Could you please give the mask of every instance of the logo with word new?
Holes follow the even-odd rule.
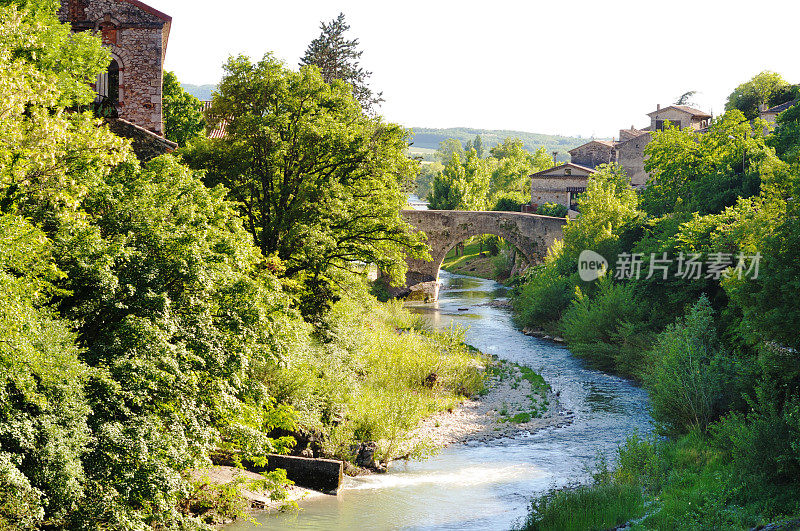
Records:
[[[603,256],[591,250],[584,250],[579,254],[578,267],[579,276],[583,282],[590,282],[596,280],[608,269],[608,262]]]

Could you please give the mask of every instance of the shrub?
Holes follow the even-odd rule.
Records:
[[[649,345],[650,335],[646,329],[646,323],[650,307],[637,298],[632,284],[615,284],[605,275],[599,281],[597,291],[593,297],[583,294],[579,289],[577,296],[564,313],[560,325],[564,336],[575,353],[601,368],[629,376],[637,375],[641,367],[644,354]]]
[[[563,531],[567,530],[608,529],[614,528],[632,519],[640,517],[644,512],[644,498],[641,488],[635,485],[626,485],[613,483],[582,486],[572,489],[554,490],[532,501],[529,515],[519,529],[527,531],[554,530]]]
[[[521,326],[553,327],[555,322],[561,318],[561,314],[568,306],[575,296],[575,288],[577,281],[577,275],[568,278],[560,276],[550,263],[529,268],[524,279],[524,283],[514,297],[513,302],[516,320]]]
[[[498,195],[492,208],[493,211],[497,211],[520,212],[522,207],[530,202],[529,196],[527,196],[518,192],[504,192]]]
[[[783,411],[767,386],[763,385],[756,389],[755,397],[750,400],[751,409],[746,415],[736,412],[732,413],[711,427],[714,439],[720,449],[731,463],[738,481],[757,490],[770,490],[775,497],[797,496],[800,485],[800,400],[796,397],[784,406]]]
[[[543,204],[538,207],[536,213],[540,215],[556,217],[567,217],[568,209],[565,205],[549,202]]]
[[[713,320],[713,311],[707,297],[702,296],[686,315],[657,336],[655,345],[648,355],[648,371],[645,376],[645,382],[650,392],[653,416],[665,432],[673,434],[687,433],[693,429],[706,430],[711,422],[727,409],[736,394],[736,382],[733,376],[736,372],[736,361],[722,350],[717,338]]]
[[[494,278],[497,280],[503,280],[508,279],[511,275],[514,267],[516,254],[510,249],[504,250],[492,260]]]

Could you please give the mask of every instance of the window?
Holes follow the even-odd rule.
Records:
[[[106,103],[115,106],[119,105],[119,75],[120,71],[118,62],[112,59],[111,63],[107,72],[99,75],[96,84],[95,88],[97,95],[96,101],[99,103]]]
[[[669,120],[656,120],[655,130],[662,131],[669,126],[678,127],[676,128],[681,129],[681,122],[676,122]]]

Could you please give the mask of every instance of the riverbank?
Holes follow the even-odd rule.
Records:
[[[447,410],[436,413],[423,419],[416,428],[410,431],[398,450],[400,456],[425,446],[430,454],[453,444],[486,443],[503,438],[514,438],[526,433],[534,433],[543,429],[563,427],[572,423],[573,412],[564,408],[559,399],[559,392],[552,390],[540,375],[526,367],[502,360],[492,359],[487,367],[484,391]],[[193,483],[200,486],[199,490],[224,492],[239,499],[235,502],[229,501],[228,514],[239,519],[258,518],[259,514],[297,509],[303,502],[327,496],[319,492],[295,486],[286,486],[286,498],[279,500],[270,499],[271,489],[264,488],[264,477],[256,473],[232,467],[216,466],[191,472]],[[359,475],[380,473],[358,468]]]
[[[492,256],[486,245],[481,246],[479,242],[467,242],[461,250],[461,254],[456,254],[456,247],[448,253],[443,262],[441,268],[451,273],[459,274],[492,280],[496,277],[495,265],[496,255]]]
[[[494,366],[489,371],[484,394],[464,401],[455,409],[438,413],[424,419],[416,429],[411,432],[411,440],[417,444],[426,444],[433,448],[442,448],[452,444],[476,442],[486,443],[496,439],[514,437],[524,432],[534,433],[545,428],[564,427],[572,422],[573,413],[563,407],[559,399],[559,392],[552,390],[542,377],[528,368],[502,360],[494,360]]]

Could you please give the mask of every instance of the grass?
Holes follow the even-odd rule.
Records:
[[[455,248],[448,252],[442,264],[442,268],[450,272],[470,276],[494,280],[494,257],[490,256],[486,245],[483,246],[483,255],[481,255],[480,244],[477,240],[465,242],[463,255],[456,256],[455,252]]]
[[[422,419],[439,411],[451,409],[467,397],[480,393],[485,385],[483,367],[489,363],[484,355],[464,345],[464,331],[456,328],[435,331],[425,318],[408,312],[399,302],[379,303],[370,297],[345,298],[335,304],[329,319],[327,337],[314,349],[295,355],[291,365],[267,373],[267,386],[278,401],[292,406],[298,413],[300,424],[306,431],[318,434],[324,455],[351,460],[350,446],[355,442],[372,441],[378,443],[378,461],[385,463],[399,455],[424,456],[430,449],[416,445],[406,436]]]
[[[529,515],[519,528],[525,530],[572,529],[608,529],[627,523],[630,530],[715,529],[746,529],[769,523],[797,519],[800,514],[800,493],[790,486],[767,485],[760,489],[749,488],[741,481],[741,472],[725,456],[725,451],[709,436],[696,431],[676,439],[630,437],[619,449],[616,468],[610,471],[603,460],[592,484],[564,490],[553,490],[532,501]],[[797,522],[791,522],[785,529],[797,529]]]
[[[531,393],[526,395],[530,402],[526,405],[514,404],[509,413],[509,405],[504,402],[499,412],[499,422],[526,423],[533,418],[540,418],[547,412],[549,404],[547,393],[551,388],[541,375],[537,373],[532,369],[518,364],[500,360],[487,368],[487,376],[495,377],[499,380],[512,379],[509,385],[513,389],[517,389],[523,380],[527,380],[531,386]]]
[[[601,530],[610,529],[643,515],[645,511],[642,489],[634,485],[607,484],[589,487],[583,486],[575,488],[552,491],[532,502],[530,514],[518,529],[528,531],[542,531],[551,530],[566,531]]]

